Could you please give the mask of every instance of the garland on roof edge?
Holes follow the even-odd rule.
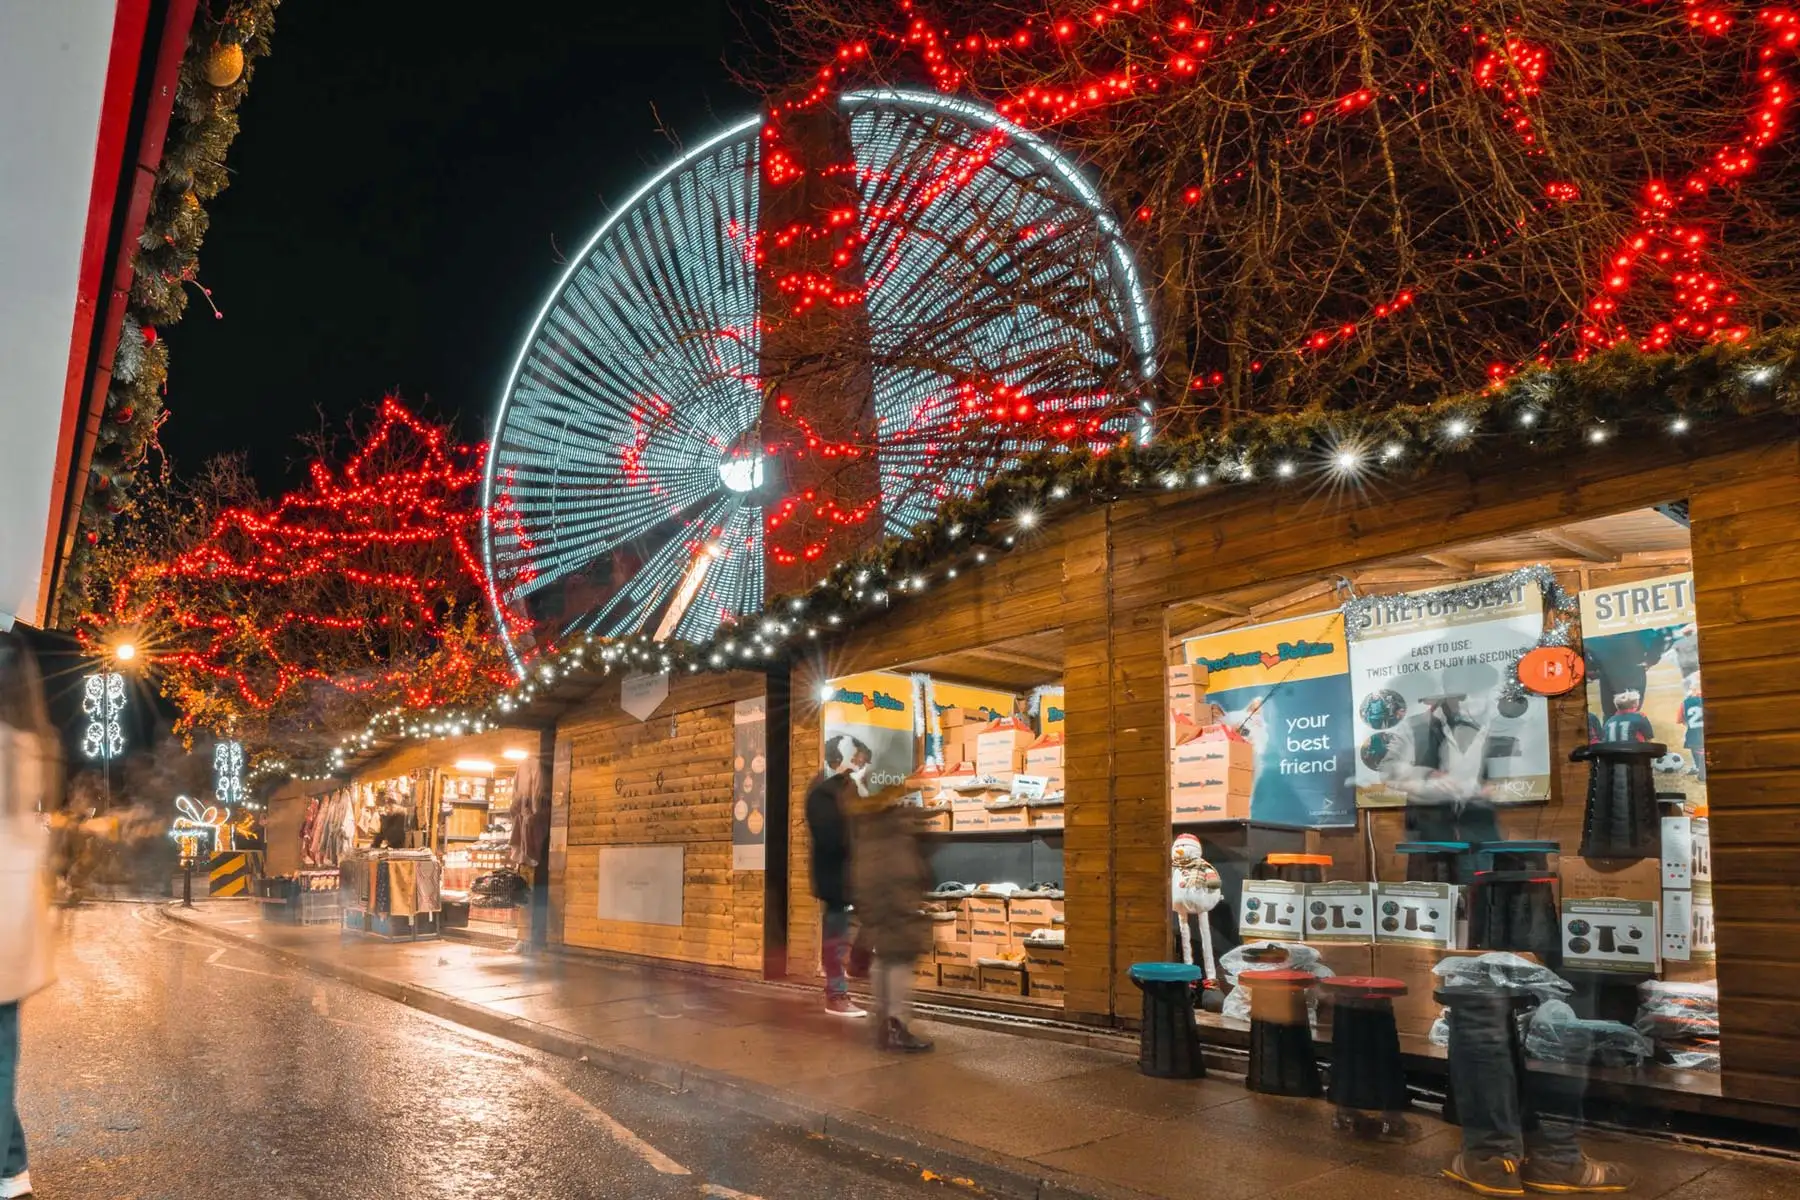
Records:
[[[608,641],[588,637],[544,655],[520,682],[477,711],[384,712],[334,750],[329,770],[385,735],[426,738],[477,732],[528,716],[533,703],[559,679],[586,673],[762,670],[810,652],[852,626],[997,558],[1060,511],[1079,504],[1104,505],[1125,496],[1258,487],[1315,490],[1416,477],[1438,468],[1490,465],[1496,449],[1564,450],[1630,436],[1677,444],[1702,437],[1701,425],[1718,419],[1800,414],[1800,330],[1784,330],[1752,343],[1719,342],[1689,355],[1643,353],[1626,346],[1587,359],[1523,373],[1503,384],[1426,406],[1367,413],[1313,411],[1265,415],[1220,428],[1168,434],[1147,445],[1127,444],[1107,452],[1059,451],[1028,455],[971,498],[951,500],[911,534],[845,560],[810,590],[770,598],[763,612],[724,628],[707,644],[657,643],[645,636]]]
[[[122,323],[78,525],[79,532],[58,597],[80,597],[91,547],[107,534],[126,507],[128,489],[155,442],[164,414],[168,353],[156,330],[181,320],[191,286],[208,295],[198,281],[198,250],[210,223],[204,205],[228,186],[225,156],[239,130],[236,110],[247,92],[257,60],[268,54],[278,0],[237,0],[216,20],[204,2],[197,8],[180,68],[172,115],[145,222],[133,254],[133,281]]]

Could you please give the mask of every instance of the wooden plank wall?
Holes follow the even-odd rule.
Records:
[[[1741,922],[1781,892],[1789,914],[1800,908],[1800,798],[1783,777],[1800,751],[1800,708],[1758,701],[1793,689],[1785,670],[1800,656],[1800,583],[1751,550],[1789,545],[1800,499],[1795,480],[1795,440],[1791,422],[1719,430],[1709,446],[1618,444],[1570,455],[1517,458],[1345,495],[1282,487],[1130,500],[1052,515],[1039,540],[866,624],[794,670],[794,696],[813,696],[822,678],[888,667],[1057,627],[1064,629],[1069,744],[1068,862],[1069,1016],[1129,1019],[1137,999],[1124,974],[1133,961],[1167,956],[1167,816],[1162,674],[1168,605],[1256,584],[1313,581],[1399,557],[1692,497],[1708,698],[1709,744],[1715,748],[1715,841],[1762,845],[1748,856],[1722,850],[1716,865],[1722,879],[1742,866],[1745,882],[1718,890],[1722,959],[1761,947],[1767,967],[1720,968],[1727,1029],[1773,1028],[1774,1015],[1753,1007],[1800,987],[1800,920],[1781,925],[1781,938],[1756,942]],[[800,702],[793,723],[790,932],[795,973],[817,971],[817,914],[807,893],[806,840],[800,796],[819,766],[817,706]],[[1518,831],[1578,842],[1578,804],[1512,818]],[[1562,758],[1586,736],[1581,698],[1576,695],[1557,707],[1553,752]],[[1321,848],[1357,862],[1349,837],[1321,838]],[[1378,817],[1377,840],[1396,841],[1398,815]],[[1570,765],[1561,780],[1565,795],[1581,795],[1581,770]]]
[[[731,813],[734,703],[763,693],[762,675],[734,674],[672,678],[668,700],[643,723],[619,709],[619,685],[610,683],[593,701],[562,719],[558,733],[572,740],[567,861],[558,886],[565,945],[672,960],[759,975],[762,969],[763,873],[731,870]],[[597,915],[599,847],[673,843],[685,846],[682,927],[599,920]]]
[[[1772,454],[1768,468],[1694,488],[1691,504],[1701,659],[1706,703],[1709,802],[1711,807],[1721,1003],[1722,1086],[1726,1096],[1800,1106],[1800,1046],[1794,1039],[1796,1000],[1800,998],[1800,451],[1790,442]]]

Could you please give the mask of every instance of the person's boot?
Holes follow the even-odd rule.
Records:
[[[1593,1160],[1584,1155],[1572,1163],[1554,1163],[1537,1159],[1528,1159],[1521,1170],[1524,1186],[1532,1191],[1551,1194],[1613,1194],[1625,1192],[1633,1186],[1635,1179],[1628,1169],[1619,1164]]]
[[[884,1023],[887,1034],[885,1048],[896,1051],[916,1053],[933,1050],[933,1043],[917,1038],[899,1019],[891,1018]]]
[[[1478,1194],[1503,1197],[1523,1196],[1525,1192],[1518,1163],[1504,1156],[1478,1157],[1459,1153],[1442,1173],[1445,1177],[1462,1184]]]
[[[29,1172],[25,1171],[17,1175],[0,1178],[0,1200],[26,1200],[33,1195]]]

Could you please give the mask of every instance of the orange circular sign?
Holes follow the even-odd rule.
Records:
[[[1585,666],[1581,656],[1568,647],[1551,646],[1534,649],[1522,656],[1518,663],[1517,672],[1520,682],[1527,690],[1542,695],[1551,696],[1565,694],[1580,685],[1585,675]]]

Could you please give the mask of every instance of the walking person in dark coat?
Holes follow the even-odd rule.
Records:
[[[931,949],[932,934],[921,907],[933,881],[920,845],[915,810],[901,803],[904,791],[891,787],[868,799],[858,820],[853,851],[852,889],[861,936],[875,956],[871,976],[877,1003],[877,1042],[884,1049],[914,1052],[931,1050],[932,1044],[915,1036],[909,1028],[911,984],[916,960]]]
[[[851,911],[851,899],[848,876],[851,850],[848,800],[858,793],[853,772],[868,765],[868,749],[852,739],[839,737],[827,741],[827,769],[809,789],[805,798],[805,815],[811,839],[811,869],[812,893],[821,903],[821,966],[825,979],[826,1011],[840,1016],[863,1017],[868,1014],[849,999],[847,968]],[[847,754],[839,742],[854,742]]]

